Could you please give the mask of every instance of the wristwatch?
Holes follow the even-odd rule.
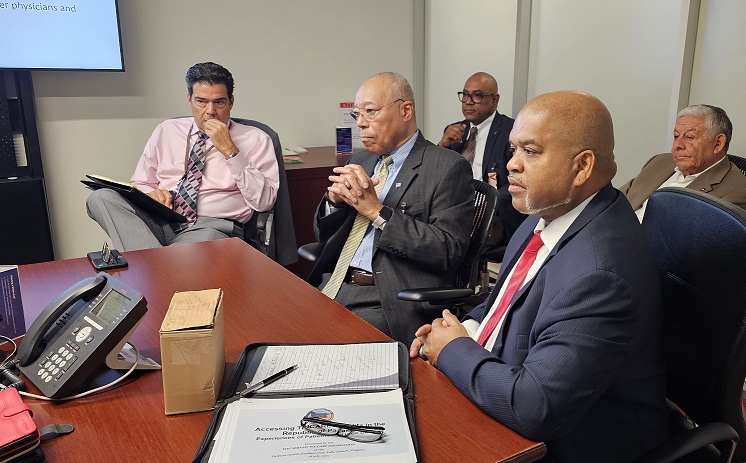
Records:
[[[381,227],[389,220],[390,220],[393,214],[393,210],[387,206],[383,206],[379,213],[378,217],[372,222],[373,227],[377,229]]]
[[[226,159],[230,159],[236,157],[239,153],[239,151],[235,151],[231,153]]]

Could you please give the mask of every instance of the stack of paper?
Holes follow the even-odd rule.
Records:
[[[220,428],[216,434],[213,448],[209,459],[209,463],[242,463],[248,461],[288,463],[327,461],[365,463],[379,462],[392,463],[413,463],[417,461],[403,405],[402,390],[397,389],[389,392],[276,399],[240,399],[227,405]],[[321,408],[333,411],[333,421],[350,424],[385,427],[383,439],[368,443],[359,442],[337,435],[318,435],[308,431],[299,424],[309,411]]]

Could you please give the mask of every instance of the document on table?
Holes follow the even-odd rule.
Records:
[[[209,458],[209,463],[242,463],[246,461],[257,461],[275,463],[292,463],[324,461],[366,463],[382,462],[389,463],[416,463],[416,456],[404,409],[401,388],[392,391],[358,394],[275,399],[263,399],[251,398],[234,401],[227,406]],[[358,442],[339,435],[320,435],[307,431],[300,423],[310,410],[325,409],[333,414],[332,421],[350,424],[376,426],[381,426],[385,428],[382,440],[368,443]]]
[[[242,380],[247,386],[268,377],[281,370],[297,364],[299,368],[285,377],[263,388],[255,395],[256,397],[281,394],[316,393],[381,391],[399,388],[398,367],[398,345],[394,342],[330,345],[281,345],[260,347],[246,370],[246,375]]]

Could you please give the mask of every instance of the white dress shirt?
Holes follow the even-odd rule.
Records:
[[[483,166],[486,143],[489,134],[490,128],[496,114],[494,111],[490,116],[477,126],[477,136],[473,162],[472,164],[473,178],[479,180],[483,180]],[[469,132],[473,124],[469,123],[469,127],[467,127],[467,132]]]
[[[529,269],[521,288],[535,276],[552,250],[572,224],[596,194],[593,194],[569,212],[548,223],[544,219],[540,219],[533,232],[541,231],[541,239],[544,244],[538,251],[535,261]],[[499,304],[517,265],[514,265],[507,276],[490,310],[484,318],[481,324],[473,319],[468,319],[462,323],[471,337],[476,340]],[[511,305],[500,320],[484,346],[487,350],[491,351],[494,345],[506,315],[513,305]]]

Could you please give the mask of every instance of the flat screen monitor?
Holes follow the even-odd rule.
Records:
[[[90,70],[123,71],[124,67],[117,0],[56,0],[52,1],[38,0],[0,0],[0,68],[23,70]]]

